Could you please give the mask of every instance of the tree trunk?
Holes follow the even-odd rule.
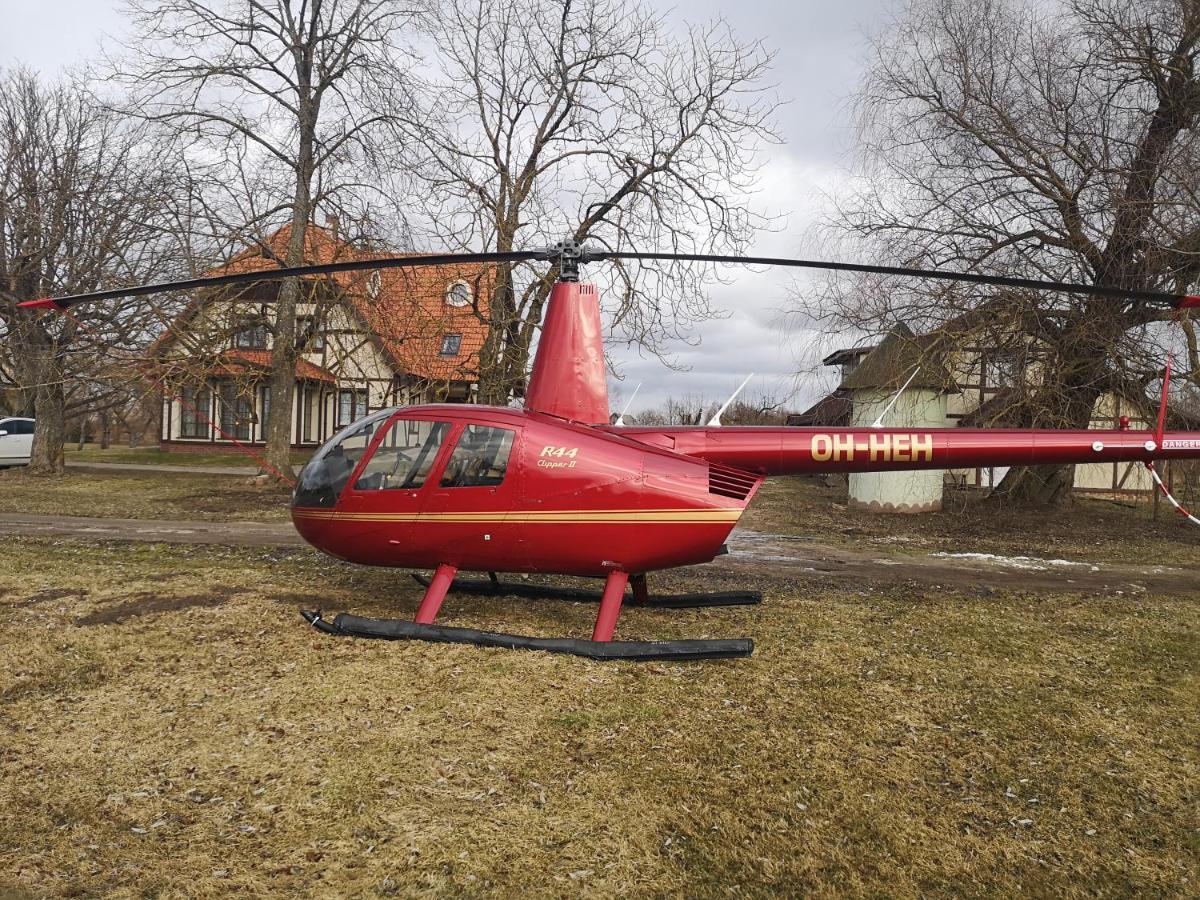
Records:
[[[1074,479],[1074,465],[1040,465],[1016,467],[1011,468],[999,484],[989,495],[989,501],[1035,507],[1048,507],[1071,502]]]
[[[65,402],[62,373],[51,357],[41,369],[41,376],[34,391],[36,408],[36,423],[28,472],[33,475],[44,476],[62,475],[65,471],[64,448],[66,433],[64,417]]]
[[[487,335],[479,353],[478,393],[476,398],[481,405],[507,406],[510,394],[502,360],[505,350],[503,343],[507,323],[514,313],[512,266],[506,263],[496,266],[494,283],[489,303]],[[499,252],[506,252],[511,249],[511,240],[502,234],[497,244]]]
[[[274,476],[278,473],[289,479],[296,477],[290,462],[292,415],[295,392],[295,371],[298,354],[296,343],[296,308],[300,293],[300,279],[290,277],[281,283],[277,298],[273,337],[270,410],[267,424],[266,461],[276,471],[265,473]],[[311,212],[312,142],[311,138],[303,143],[300,168],[297,177],[286,265],[290,267],[304,264],[307,231]]]
[[[1095,405],[1101,395],[1105,377],[1103,368],[1104,352],[1082,340],[1071,340],[1069,331],[1062,345],[1056,349],[1055,371],[1045,373],[1041,391],[1047,397],[1067,399],[1054,402],[1034,401],[1033,409],[1060,409],[1061,417],[1052,423],[1053,427],[1074,430],[1086,430],[1090,425]],[[1068,503],[1072,499],[1075,465],[1013,466],[988,497],[990,501],[1036,507],[1046,507]],[[1045,427],[1044,423],[1032,421],[1024,423],[1031,427]]]

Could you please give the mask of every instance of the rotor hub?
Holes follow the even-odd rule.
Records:
[[[558,242],[540,253],[538,258],[553,262],[559,270],[558,281],[574,283],[579,281],[581,264],[598,261],[604,258],[603,252],[586,246],[570,238]]]

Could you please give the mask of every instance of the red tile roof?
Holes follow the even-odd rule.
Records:
[[[397,371],[434,381],[477,381],[480,351],[487,334],[487,300],[490,290],[491,268],[477,265],[457,265],[403,269],[363,270],[326,276],[339,285],[348,306]],[[306,265],[352,260],[364,260],[396,254],[368,250],[337,239],[329,229],[310,224],[306,236]],[[290,224],[273,233],[263,246],[245,249],[227,263],[204,274],[211,275],[270,268],[273,258],[284,259],[291,233]],[[151,348],[152,353],[163,347],[196,312],[203,298],[197,297]],[[451,306],[445,301],[449,288],[459,280],[469,284],[474,302],[462,307]],[[458,354],[441,356],[443,335],[462,335]],[[374,290],[373,278],[377,277],[378,291]]]
[[[219,360],[210,370],[210,374],[221,375],[238,375],[248,369],[255,370],[270,370],[272,363],[272,351],[259,350],[233,349],[223,352]],[[300,357],[296,364],[296,378],[303,380],[337,383],[336,375]]]

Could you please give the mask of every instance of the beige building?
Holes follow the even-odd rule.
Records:
[[[972,348],[955,353],[944,366],[934,363],[933,335],[916,335],[901,325],[880,343],[837,350],[822,361],[840,369],[840,387],[800,414],[789,417],[788,424],[802,426],[870,426],[915,370],[918,374],[896,401],[884,424],[890,427],[987,427],[994,410],[1002,407],[1013,377],[1005,364],[982,348]],[[850,504],[883,511],[918,512],[940,508],[941,492],[934,480],[956,488],[990,488],[1000,483],[1008,468],[979,468],[930,473],[923,479],[913,479],[914,473],[876,473],[851,477]],[[1153,483],[1141,463],[1094,463],[1075,466],[1076,491],[1115,494],[1152,492]],[[1097,400],[1089,428],[1116,429],[1122,416],[1128,416],[1132,428],[1150,428],[1141,412],[1125,399],[1109,393]]]
[[[477,378],[478,354],[486,334],[485,274],[478,267],[442,266],[411,270],[389,269],[344,273],[302,282],[302,299],[297,308],[297,343],[300,354],[296,366],[292,425],[293,447],[319,446],[348,423],[378,409],[399,404],[472,401]],[[262,443],[271,400],[269,380],[273,350],[271,302],[279,288],[278,281],[252,283],[234,292],[197,294],[150,349],[155,376],[163,382],[161,445],[170,450],[212,449]],[[369,252],[339,239],[336,229],[310,225],[307,236],[307,263],[319,263],[371,257]],[[270,237],[267,249],[249,248],[213,274],[263,268],[282,255],[291,229],[285,227]]]
[[[840,389],[847,393],[850,404],[849,424],[866,428],[876,425],[917,429],[946,427],[948,397],[957,392],[947,370],[929,360],[923,341],[902,325],[887,335],[879,345],[863,355],[843,378]],[[934,511],[942,507],[945,473],[941,470],[854,473],[849,476],[849,503],[851,507],[883,512],[914,513]]]

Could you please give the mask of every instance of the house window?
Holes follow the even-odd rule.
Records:
[[[338,395],[338,409],[337,424],[339,428],[345,426],[367,414],[367,390],[339,390]]]
[[[314,427],[316,416],[317,401],[319,397],[318,393],[310,386],[304,386],[299,393],[302,400],[301,410],[302,422],[302,441],[309,442],[314,442]]]
[[[267,329],[265,322],[260,318],[245,318],[239,322],[234,338],[234,346],[238,349],[266,349]]]
[[[379,270],[373,270],[368,278],[367,288],[368,297],[372,300],[377,300],[379,296],[382,282],[381,273]]]
[[[442,339],[440,354],[442,356],[451,357],[456,356],[460,353],[462,334],[445,334]]]
[[[223,382],[219,388],[221,438],[231,438],[242,441],[249,440],[253,414],[252,403],[250,397],[238,391],[237,385],[231,382]]]
[[[472,292],[470,287],[465,281],[459,281],[451,284],[448,288],[446,294],[446,303],[451,306],[458,307],[464,307],[470,304],[472,297]]]
[[[326,345],[325,333],[315,316],[306,315],[297,317],[297,348],[309,352],[315,352],[324,350]]]
[[[211,411],[210,404],[210,393],[207,385],[184,387],[180,393],[181,416],[180,429],[180,436],[184,438],[208,438]]]
[[[267,423],[269,419],[271,398],[271,389],[270,385],[264,385],[260,388],[259,405],[259,417],[260,435],[261,439],[265,440]]]

